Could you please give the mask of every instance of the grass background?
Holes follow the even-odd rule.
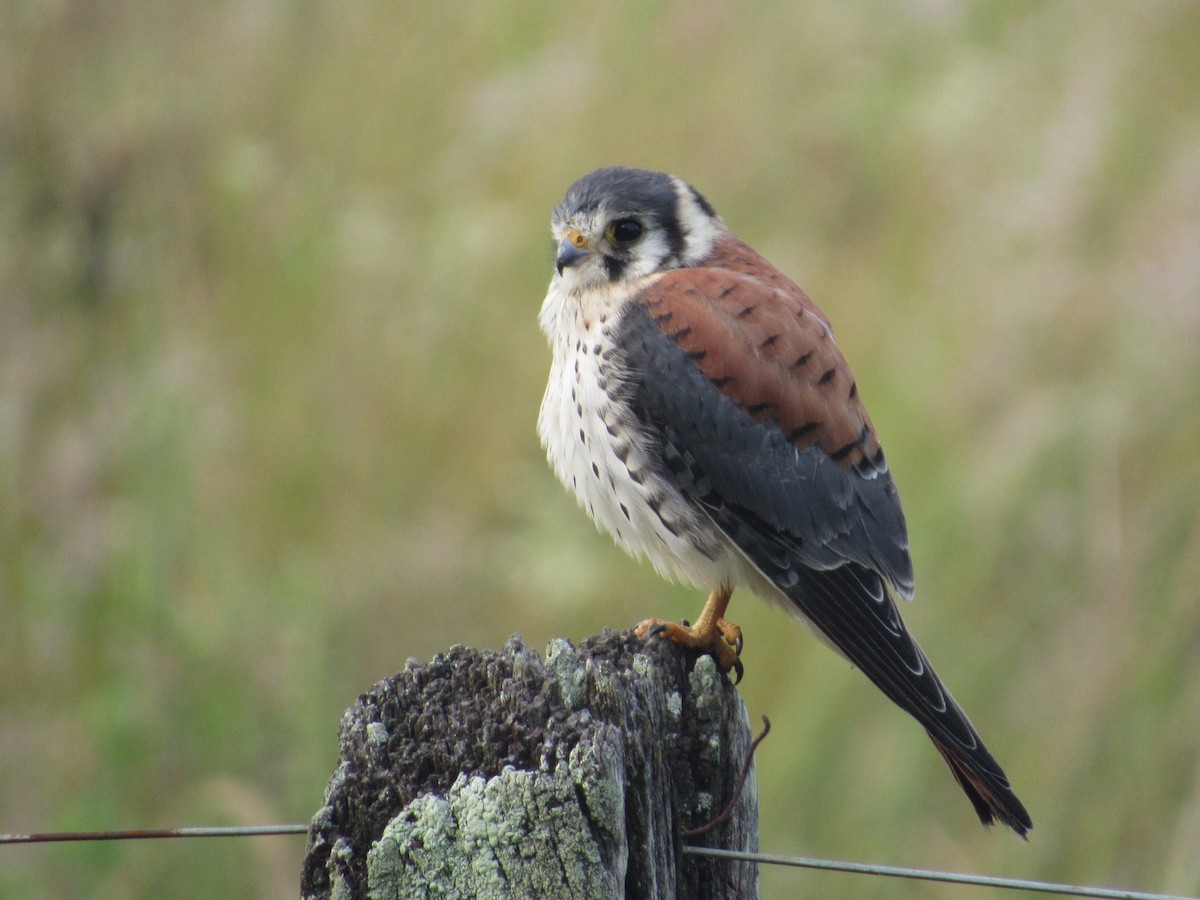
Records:
[[[342,710],[373,681],[459,642],[497,648],[514,631],[536,646],[657,615],[693,616],[703,598],[665,584],[598,535],[546,469],[533,427],[550,356],[534,320],[550,274],[549,211],[579,174],[615,162],[674,171],[702,189],[736,231],[807,287],[831,317],[883,439],[909,514],[919,592],[906,618],[1008,771],[1037,823],[1029,844],[983,830],[922,732],[783,614],[745,596],[732,609],[747,633],[745,699],[776,726],[759,753],[763,850],[1200,894],[1200,134],[1200,5],[1169,0],[1114,4],[931,0],[845,4],[400,2],[373,3],[15,0],[0,18],[0,831],[306,821],[321,803]],[[293,897],[304,840],[270,839],[5,848],[0,856],[0,896],[18,898]],[[765,896],[952,897],[962,890],[768,869]]]

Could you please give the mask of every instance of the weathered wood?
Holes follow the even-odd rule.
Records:
[[[757,898],[758,876],[755,865],[683,855],[681,831],[708,823],[729,801],[752,739],[745,708],[735,689],[707,657],[699,658],[669,642],[607,632],[575,646],[564,640],[552,641],[544,661],[514,636],[500,653],[458,647],[374,685],[342,718],[340,761],[311,825],[302,881],[303,898],[394,900],[411,897],[556,898]],[[729,820],[690,844],[757,850],[757,788],[752,770]]]

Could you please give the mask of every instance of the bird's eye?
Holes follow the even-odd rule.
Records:
[[[615,244],[628,245],[634,243],[642,236],[644,229],[640,222],[634,219],[621,219],[612,223],[608,229],[608,236]]]

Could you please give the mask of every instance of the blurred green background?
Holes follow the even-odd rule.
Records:
[[[548,214],[573,179],[612,162],[674,171],[704,191],[734,230],[809,289],[831,318],[884,441],[909,516],[919,588],[908,621],[1010,774],[1037,825],[1028,844],[982,828],[923,732],[799,626],[749,596],[735,598],[732,615],[746,630],[744,698],[776,726],[758,755],[763,850],[1200,894],[1200,4],[1162,0],[1120,4],[932,1],[844,4],[614,3],[370,3],[17,0],[0,15],[0,832],[304,821],[320,806],[342,710],[375,680],[457,643],[495,648],[516,631],[535,647],[656,616],[693,617],[703,597],[665,584],[599,536],[547,470],[533,428],[550,355],[535,322],[551,269]],[[299,838],[0,848],[0,895],[7,898],[293,897],[305,842]],[[791,870],[763,870],[765,896],[959,897],[963,890]]]

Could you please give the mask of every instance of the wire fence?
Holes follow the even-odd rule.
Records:
[[[997,888],[1005,890],[1115,900],[1198,900],[1185,896],[990,876],[812,858],[784,856],[688,846],[684,848],[684,854],[749,861],[764,865],[776,865],[883,877]]]
[[[0,833],[0,844],[26,844],[68,842],[133,840],[179,838],[267,836],[308,833],[308,825],[294,824],[279,825],[245,826],[207,826],[166,829],[145,829],[74,832],[24,833]]]
[[[1112,900],[1200,900],[1199,897],[1040,881],[805,857],[765,854],[684,845],[683,852],[688,855],[752,862],[761,865],[772,865],[877,877],[904,879],[992,888],[1011,891]],[[267,836],[306,834],[310,828],[307,824],[281,824],[283,825],[190,827],[167,829],[145,829],[78,832],[16,833],[0,834],[0,844],[33,844],[66,842]]]

